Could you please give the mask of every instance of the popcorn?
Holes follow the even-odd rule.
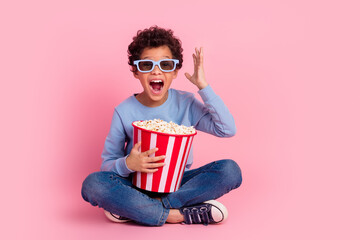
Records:
[[[165,133],[170,134],[185,135],[194,134],[196,131],[194,127],[192,126],[188,127],[183,125],[179,125],[171,121],[169,123],[160,119],[155,119],[153,120],[135,121],[133,124],[138,127],[141,128],[152,131]]]

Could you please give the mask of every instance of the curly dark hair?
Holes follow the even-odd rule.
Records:
[[[181,41],[173,35],[173,30],[161,28],[155,25],[148,29],[140,30],[138,31],[136,36],[133,37],[133,41],[128,47],[128,59],[129,59],[128,63],[132,68],[132,72],[136,72],[137,70],[133,62],[140,59],[140,56],[145,48],[154,48],[166,45],[170,48],[173,58],[179,60],[179,64],[177,64],[176,68],[179,69],[182,67],[183,57],[182,53],[183,49],[181,45]]]

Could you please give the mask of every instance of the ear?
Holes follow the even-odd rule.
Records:
[[[133,66],[132,68],[133,76],[138,79],[139,79],[138,72],[136,68],[136,67]]]
[[[137,73],[138,72],[133,72],[133,76],[138,79],[139,77]]]
[[[173,73],[174,75],[173,79],[175,79],[177,77],[179,69],[175,69]]]

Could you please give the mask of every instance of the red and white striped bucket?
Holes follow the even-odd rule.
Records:
[[[186,135],[179,135],[157,132],[137,127],[133,122],[134,132],[134,145],[141,140],[141,152],[158,147],[156,148],[160,149],[149,157],[165,155],[166,159],[157,162],[164,162],[166,163],[164,167],[160,167],[155,173],[147,173],[137,172],[133,173],[132,184],[141,189],[154,192],[167,193],[173,192],[179,189],[185,167],[190,151],[193,139],[197,133]]]

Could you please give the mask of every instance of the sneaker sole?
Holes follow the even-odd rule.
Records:
[[[109,212],[105,210],[104,211],[105,215],[110,221],[118,223],[123,223],[128,222],[131,220],[129,219],[119,219],[114,216]]]
[[[215,223],[220,223],[227,219],[228,215],[228,212],[225,206],[219,202],[215,200],[211,200],[203,202],[206,203],[210,204],[215,207],[219,209],[222,212],[223,216],[222,220],[221,220]]]

